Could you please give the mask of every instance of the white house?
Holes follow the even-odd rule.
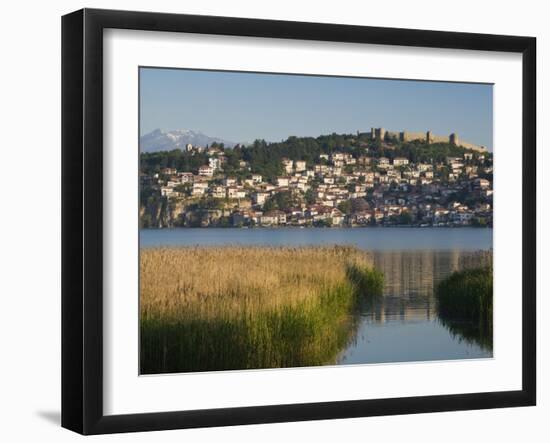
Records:
[[[280,187],[287,187],[289,184],[289,178],[287,177],[277,177],[277,186]]]
[[[286,224],[286,215],[284,212],[277,210],[272,210],[274,211],[269,211],[264,214],[260,217],[260,223],[263,225],[271,225]]]
[[[479,179],[474,180],[474,187],[480,189],[487,189],[490,187],[490,183],[489,180],[481,178],[477,178]]]
[[[242,189],[240,189],[236,187],[228,187],[227,190],[227,197],[230,198],[236,199],[245,198],[246,196],[246,192]]]
[[[225,198],[226,196],[225,188],[222,186],[216,185],[218,186],[213,186],[210,191],[213,198]]]
[[[407,165],[409,164],[409,160],[407,158],[403,157],[396,157],[395,159],[394,157],[393,164],[395,166],[402,166]]]
[[[214,157],[210,157],[208,160],[209,160],[209,166],[214,170],[216,170],[220,168],[220,163],[219,159]]]
[[[288,174],[292,173],[293,167],[293,161],[287,158],[283,158],[282,161],[283,166],[285,170]]]
[[[165,197],[169,197],[173,196],[175,192],[173,188],[171,187],[165,186],[167,187],[161,187],[161,195]]]
[[[417,165],[417,169],[420,171],[425,171],[432,170],[433,168],[431,164],[425,163],[418,163]]]
[[[301,172],[306,170],[306,162],[301,160],[297,160],[296,162],[295,160],[295,171],[297,172]]]
[[[273,210],[265,213],[262,217],[262,224],[264,223],[264,219],[269,224],[286,224],[286,215],[283,211],[277,210]]]
[[[226,186],[235,186],[237,182],[236,178],[234,177],[225,177],[223,180],[223,184]]]
[[[204,166],[200,166],[198,172],[200,176],[208,177],[212,177],[214,173],[214,169],[211,166],[207,165],[202,165]]]
[[[190,172],[182,172],[177,174],[182,184],[188,183],[192,183],[193,181],[193,174]]]
[[[207,185],[206,183],[202,183],[198,182],[200,183],[195,183],[193,184],[192,193],[193,196],[200,195],[204,195],[206,191],[207,187]]]
[[[257,192],[253,194],[252,195],[252,200],[255,204],[262,205],[263,205],[269,196],[269,193],[261,192]]]
[[[335,208],[331,211],[331,214],[332,224],[336,225],[340,225],[343,223],[344,219],[344,215],[339,209]]]
[[[162,174],[167,175],[175,175],[177,172],[176,168],[172,168],[166,167],[168,168],[163,168],[161,171]]]

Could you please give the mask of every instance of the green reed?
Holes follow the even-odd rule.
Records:
[[[381,296],[383,292],[384,280],[384,276],[382,272],[372,267],[366,267],[355,264],[349,264],[346,269],[346,273],[349,280],[360,294],[366,297],[372,297]]]
[[[485,348],[492,348],[493,322],[493,276],[492,265],[483,267],[455,272],[441,282],[436,289],[439,316],[443,322],[453,334],[458,334],[469,342],[473,341]]]
[[[348,315],[354,302],[354,293],[349,285],[342,286],[319,296],[318,304],[304,303],[294,306],[283,306],[279,308],[226,318],[168,320],[160,318],[151,318],[141,321],[141,373],[205,371],[236,369],[293,367],[322,365],[333,360],[349,338],[352,326]]]

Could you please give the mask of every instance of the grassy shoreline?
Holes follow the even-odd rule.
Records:
[[[372,258],[369,253],[350,247],[215,247],[148,248],[140,252],[140,359],[141,373],[156,373],[309,366],[331,363],[353,335],[355,324],[351,315],[361,297],[375,295],[381,292],[383,276],[372,268]]]

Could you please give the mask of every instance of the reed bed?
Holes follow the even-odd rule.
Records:
[[[372,266],[372,257],[367,253],[351,247],[194,247],[145,249],[140,252],[140,289],[141,373],[150,373],[309,366],[331,363],[351,337],[354,326],[352,312],[359,296],[370,291],[349,277],[352,268],[357,279],[361,272],[370,273]]]
[[[355,264],[348,264],[346,270],[347,278],[355,287],[360,293],[368,295],[371,298],[380,296],[383,294],[384,282],[384,276],[382,272],[374,268],[370,268]]]
[[[492,349],[493,321],[493,274],[492,265],[455,272],[438,284],[436,291],[439,316],[452,333],[460,333],[462,337],[469,341],[474,341],[486,348]]]

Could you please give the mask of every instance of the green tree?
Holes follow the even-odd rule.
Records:
[[[314,204],[316,201],[316,194],[314,189],[310,188],[305,192],[304,198],[306,203],[312,205],[310,204]]]
[[[350,201],[351,200],[345,200],[341,202],[340,202],[337,207],[341,212],[347,215],[350,215],[352,212],[352,205]]]
[[[264,203],[264,210],[267,211],[277,209],[284,211],[289,209],[293,207],[297,203],[295,197],[294,199],[290,191],[283,191],[275,194]]]
[[[397,221],[399,224],[408,225],[412,223],[413,219],[412,215],[407,211],[403,211],[399,216],[397,220]]]

